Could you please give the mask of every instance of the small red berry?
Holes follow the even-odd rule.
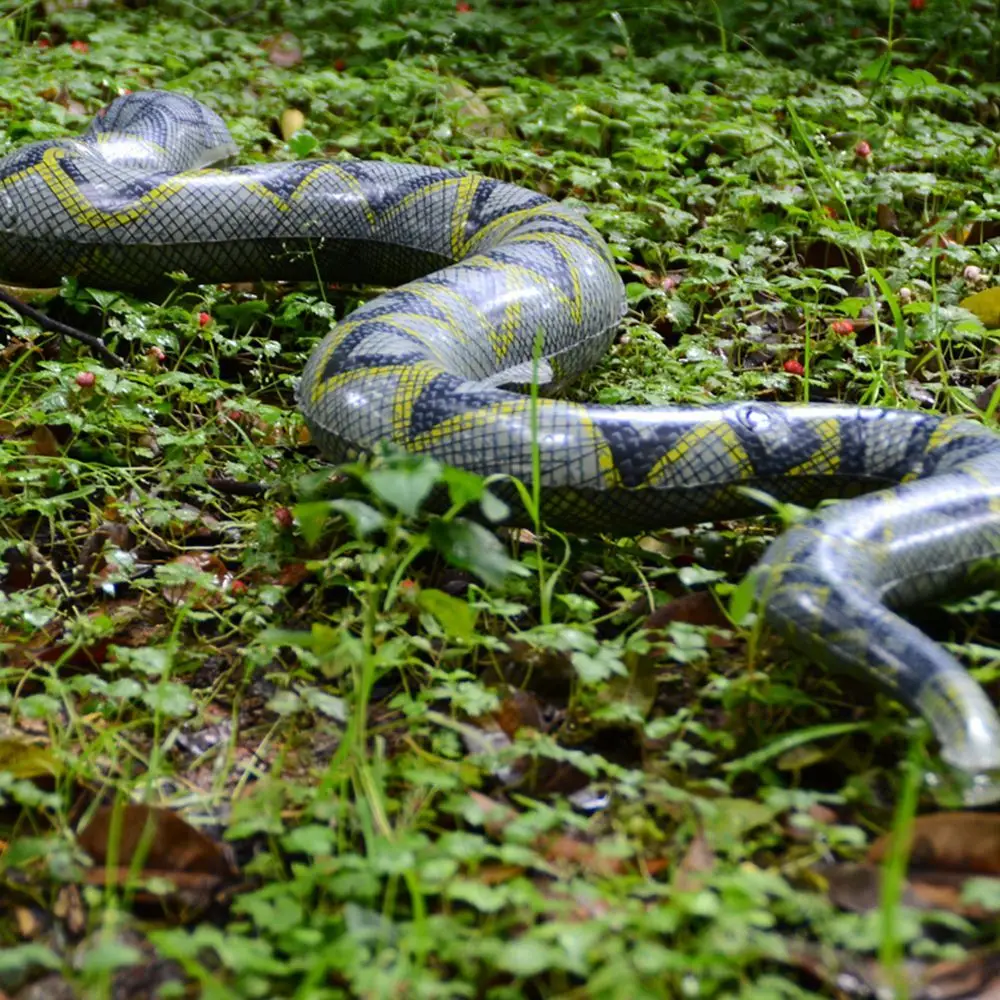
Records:
[[[460,0],[456,4],[456,11],[459,13],[467,13],[472,11],[472,7],[470,3],[466,2],[464,0]]]
[[[333,65],[334,69],[338,72],[342,72],[347,69],[347,64],[345,60],[341,58],[339,58],[334,61]]]
[[[917,12],[924,10],[926,5],[926,0],[909,0],[909,4],[910,10]]]
[[[154,345],[147,350],[147,355],[153,362],[162,363],[166,358],[166,353],[159,347]]]
[[[44,50],[51,48],[51,41],[46,38],[39,38],[36,43],[37,47]]]
[[[211,321],[211,315],[205,311],[201,311],[198,315],[198,320],[199,326],[203,328],[208,325]]]
[[[822,210],[825,215],[829,218],[834,220],[838,218],[838,214],[836,210],[833,206],[829,205],[824,205]]]
[[[864,140],[860,140],[855,147],[855,153],[858,158],[867,159],[871,156],[872,151],[869,143]]]
[[[248,590],[246,583],[239,579],[234,579],[230,586],[231,595],[238,596],[245,594]]]
[[[89,44],[85,41],[79,40],[75,40],[70,43],[70,47],[75,51],[82,54],[85,54],[89,52]]]
[[[840,335],[848,335],[854,332],[854,323],[849,319],[838,319],[830,323],[830,328],[833,333]]]
[[[275,509],[274,514],[274,519],[278,526],[283,529],[287,529],[292,527],[294,523],[294,518],[291,511],[286,507],[280,507]]]
[[[96,378],[93,372],[87,371],[82,371],[77,374],[75,378],[76,385],[82,388],[87,389],[94,386]]]
[[[795,359],[789,359],[784,362],[783,367],[784,371],[790,374],[797,375],[804,375],[805,369],[801,362]]]

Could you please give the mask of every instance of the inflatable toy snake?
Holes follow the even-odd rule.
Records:
[[[150,91],[118,98],[96,118],[83,138],[35,142],[0,159],[0,280],[43,287],[71,274],[89,286],[147,291],[178,270],[200,282],[327,279],[393,286],[339,322],[310,357],[297,392],[299,404],[321,450],[334,461],[388,442],[483,475],[502,473],[530,482],[537,448],[544,521],[554,526],[618,534],[762,513],[767,509],[750,492],[801,504],[848,496],[784,534],[772,545],[756,572],[766,620],[794,644],[827,664],[861,671],[924,716],[940,742],[943,758],[964,774],[967,801],[1000,799],[1000,719],[982,689],[949,653],[889,609],[926,600],[962,584],[973,563],[1000,554],[1000,437],[974,422],[916,412],[836,405],[787,405],[744,402],[701,408],[610,407],[578,404],[509,391],[536,381],[548,390],[582,372],[605,353],[626,310],[623,286],[603,239],[570,208],[520,187],[464,172],[379,161],[325,160],[214,168],[237,152],[221,119],[192,98]]]

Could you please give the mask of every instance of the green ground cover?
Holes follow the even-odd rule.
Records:
[[[923,726],[862,682],[828,675],[757,628],[740,584],[778,525],[721,523],[627,539],[474,529],[457,510],[438,518],[414,509],[414,499],[441,480],[474,496],[483,484],[392,455],[330,475],[293,405],[294,380],[329,324],[376,291],[328,285],[180,287],[162,302],[65,284],[32,300],[52,317],[100,336],[130,364],[120,371],[5,309],[0,344],[0,879],[0,990],[17,997],[720,997],[840,996],[907,973],[896,994],[918,996],[945,961],[995,941],[996,887],[979,885],[980,906],[911,907],[896,854],[881,889],[832,891],[878,835],[941,803],[921,776],[941,771]],[[318,156],[376,158],[474,169],[583,206],[619,260],[632,307],[614,349],[569,395],[607,403],[700,404],[734,399],[851,401],[994,418],[1000,339],[958,303],[993,284],[998,265],[998,32],[992,3],[719,3],[399,2],[90,3],[6,5],[0,19],[0,155],[29,140],[74,134],[122,90],[167,87],[197,96],[227,119],[245,162]],[[999,674],[995,591],[921,611],[920,623],[988,683]],[[159,834],[133,855],[133,849],[148,815]]]

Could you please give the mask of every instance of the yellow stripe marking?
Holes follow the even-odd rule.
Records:
[[[735,431],[725,423],[705,423],[697,426],[691,431],[681,437],[677,443],[657,461],[644,481],[646,486],[655,486],[676,466],[709,439],[716,438],[724,444],[731,463],[720,480],[720,485],[730,486],[737,485],[749,477],[753,470],[752,463],[741,445]]]
[[[300,201],[308,188],[321,176],[325,174],[334,174],[357,198],[367,221],[372,228],[378,223],[376,214],[365,196],[364,189],[360,182],[337,163],[328,163],[314,170],[306,176],[291,195],[289,201],[294,202]]]
[[[452,254],[455,260],[461,259],[467,251],[466,246],[465,228],[475,193],[482,181],[477,175],[466,175],[459,180],[451,217],[451,246]]]
[[[404,444],[408,441],[413,409],[422,393],[431,382],[444,373],[444,369],[439,365],[432,362],[422,362],[404,367],[400,374],[393,399],[391,437],[395,443]]]
[[[467,259],[463,263],[494,271],[512,278],[519,276],[545,286],[552,291],[555,298],[562,304],[567,306],[571,318],[578,322],[582,317],[582,301],[573,301],[564,291],[561,287],[546,276],[528,266],[499,261],[483,255],[476,255],[475,257]]]
[[[815,426],[815,430],[822,442],[808,459],[787,471],[788,476],[803,476],[821,474],[834,474],[840,466],[840,437],[839,422],[833,419],[823,421]],[[832,453],[828,446],[833,446]]]
[[[42,161],[22,173],[26,175],[36,173],[43,181],[60,204],[74,221],[94,228],[113,229],[135,221],[153,208],[163,204],[183,188],[184,182],[173,177],[149,191],[128,208],[112,212],[105,212],[95,207],[80,191],[77,185],[57,167],[58,162],[68,155],[66,149],[51,147],[44,151]]]

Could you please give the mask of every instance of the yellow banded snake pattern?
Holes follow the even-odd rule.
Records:
[[[928,719],[945,759],[965,776],[968,802],[1000,799],[1000,719],[981,688],[952,656],[894,611],[961,585],[973,564],[1000,554],[1000,437],[978,423],[919,412],[835,405],[730,404],[701,408],[609,407],[538,398],[514,391],[536,377],[548,391],[590,367],[608,350],[625,311],[624,288],[605,243],[588,223],[564,205],[520,187],[460,171],[378,161],[327,160],[227,166],[237,151],[221,119],[197,101],[178,94],[153,91],[121,97],[101,112],[83,137],[31,143],[0,159],[0,279],[13,285],[52,285],[68,274],[89,285],[141,292],[160,285],[165,274],[181,270],[199,282],[324,279],[392,286],[336,324],[309,359],[298,389],[298,403],[322,451],[333,460],[388,442],[477,473],[531,479],[533,448],[539,452],[544,519],[554,526],[619,534],[762,513],[753,491],[805,505],[847,496],[779,537],[760,564],[757,579],[766,621],[823,663],[862,672]]]

